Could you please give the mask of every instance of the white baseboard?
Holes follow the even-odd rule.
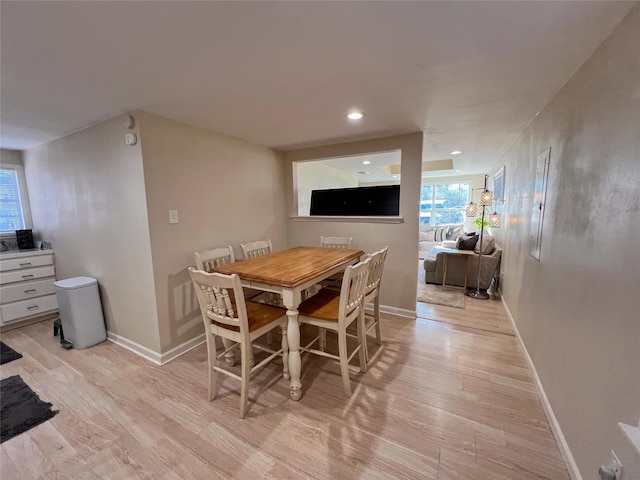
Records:
[[[161,366],[184,354],[190,350],[206,342],[206,338],[204,332],[198,336],[172,349],[165,353],[161,354],[160,358]]]
[[[523,353],[527,364],[532,374],[535,385],[541,400],[542,406],[566,466],[569,474],[572,480],[583,480],[576,463],[558,422],[554,414],[550,403],[547,397],[533,362],[522,339],[513,317],[502,295],[501,300],[516,335],[516,338]]]
[[[112,332],[107,331],[107,336],[108,340],[136,354],[157,365],[163,365],[182,355],[188,351],[200,345],[206,341],[205,334],[203,333],[196,337],[162,354],[156,352],[144,346]]]
[[[204,333],[166,352],[161,354],[150,349],[133,341],[112,332],[108,331],[107,336],[108,340],[136,354],[157,365],[163,365],[171,361],[205,342],[206,338]],[[380,309],[381,313],[399,317],[415,319],[417,312],[384,305],[380,305]],[[368,304],[366,311],[372,311],[372,306]]]
[[[136,354],[157,365],[161,365],[161,354],[158,353],[146,347],[126,338],[107,330],[107,339],[112,342]]]

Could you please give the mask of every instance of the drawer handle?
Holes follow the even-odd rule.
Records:
[[[23,267],[28,267],[32,266],[32,263],[30,262],[26,263],[21,263],[20,266]]]
[[[37,290],[35,289],[28,289],[30,290],[25,290],[24,293],[27,294],[32,294],[37,293]]]
[[[38,305],[35,305],[27,307],[27,310],[35,310],[39,309],[39,306]]]
[[[34,277],[34,274],[29,274],[25,275],[22,275],[22,278],[29,278]]]

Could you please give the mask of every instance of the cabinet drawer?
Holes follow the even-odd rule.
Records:
[[[45,313],[58,308],[56,294],[45,296],[23,301],[13,303],[0,306],[0,321],[4,324],[23,319],[23,318]]]
[[[0,262],[0,271],[4,272],[11,270],[17,270],[36,267],[49,265],[53,265],[53,255],[38,255],[40,256],[35,256],[2,260]]]
[[[45,267],[33,268],[31,269],[17,270],[5,272],[0,275],[0,284],[4,285],[7,284],[22,281],[27,281],[34,280],[39,278],[52,277],[55,275],[55,270],[53,266],[47,266]]]
[[[0,287],[0,299],[3,304],[30,299],[55,293],[54,278],[51,279],[21,283]]]

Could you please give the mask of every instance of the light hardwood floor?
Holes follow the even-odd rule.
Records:
[[[2,378],[18,373],[40,396],[61,411],[56,417],[2,444],[0,462],[1,479],[228,479],[466,479],[483,480],[569,479],[515,337],[422,319],[417,320],[382,318],[383,348],[370,341],[372,364],[367,374],[352,376],[353,396],[344,397],[339,368],[327,359],[303,355],[302,380],[305,392],[299,403],[291,400],[277,360],[258,374],[251,384],[249,413],[243,421],[238,418],[239,383],[225,378],[213,403],[206,400],[206,348],[204,344],[160,368],[109,342],[80,351],[62,349],[53,337],[50,321],[3,333],[2,339],[25,357],[0,367]],[[468,315],[475,310],[469,301],[488,315],[504,315],[500,302],[468,299],[465,310],[433,307],[434,315]],[[327,348],[336,347],[330,334]]]
[[[492,301],[476,300],[464,296],[465,312],[461,314],[460,309],[452,307],[448,307],[426,303],[418,302],[416,310],[418,317],[470,328],[511,335],[516,335],[504,309],[498,306],[492,297]],[[418,284],[425,282],[425,273],[423,264],[423,260],[419,260],[418,267]]]
[[[491,299],[490,301],[472,299],[466,296],[464,297],[465,307],[463,314],[458,308],[442,306],[419,302],[417,304],[417,316],[423,319],[433,320],[463,327],[491,332],[500,333],[513,336],[515,333],[506,313],[503,308],[497,309],[494,303],[500,301]]]

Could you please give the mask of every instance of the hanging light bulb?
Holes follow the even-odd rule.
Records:
[[[493,200],[493,194],[490,190],[485,190],[481,193],[480,200],[481,205],[488,206],[486,205],[491,205]]]
[[[474,202],[470,202],[466,207],[466,216],[469,217],[475,217],[477,214],[477,206]]]
[[[497,228],[500,227],[501,221],[501,215],[495,211],[489,216],[489,226],[493,228]]]

